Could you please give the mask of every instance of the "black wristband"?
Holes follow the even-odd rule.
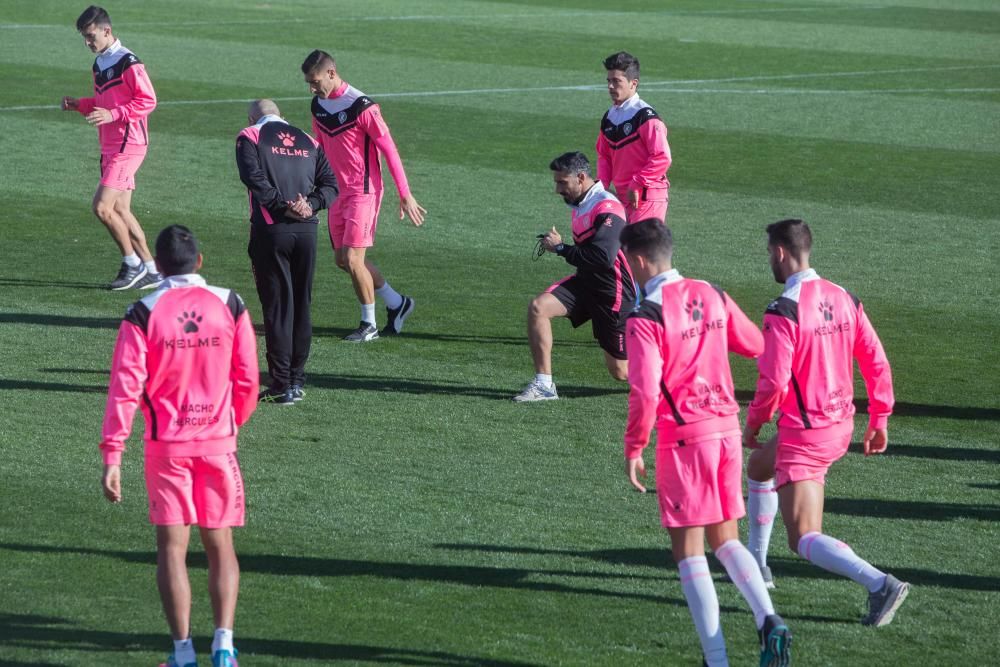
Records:
[[[564,243],[560,243],[555,246],[554,247],[554,252],[558,255],[562,255],[566,247]]]

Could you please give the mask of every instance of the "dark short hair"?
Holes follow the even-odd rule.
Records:
[[[551,161],[549,167],[553,172],[576,174],[582,173],[590,176],[590,164],[586,155],[581,152],[575,151],[562,154]]]
[[[322,50],[317,49],[312,51],[303,62],[301,66],[302,73],[307,75],[317,70],[328,62],[329,66],[336,67],[335,61],[332,55]]]
[[[669,261],[672,257],[673,245],[672,234],[669,228],[659,218],[647,218],[625,226],[620,235],[620,242],[623,250],[631,254],[641,255],[653,261]]]
[[[624,72],[627,79],[634,80],[640,78],[640,67],[639,60],[635,57],[627,52],[621,51],[607,57],[603,62],[603,64],[606,70],[620,70]]]
[[[190,229],[182,225],[175,224],[167,227],[160,232],[155,243],[156,260],[164,276],[180,275],[194,272],[197,265],[199,253],[197,240]]]
[[[811,250],[812,240],[811,230],[805,222],[799,219],[786,219],[768,225],[766,229],[769,245],[785,247],[794,257],[801,257],[808,254]]]
[[[78,18],[76,22],[77,31],[81,32],[86,28],[92,24],[100,26],[111,26],[111,20],[106,10],[99,6],[91,5],[85,9],[83,13]]]

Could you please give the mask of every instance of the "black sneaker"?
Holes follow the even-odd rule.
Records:
[[[289,387],[294,401],[297,402],[301,401],[304,398],[305,394],[302,384],[293,384]]]
[[[343,340],[357,343],[373,341],[379,338],[379,333],[377,327],[371,323],[361,321],[359,327],[354,331],[343,338]]]
[[[792,634],[782,618],[775,614],[766,616],[763,627],[758,631],[760,642],[760,667],[786,667],[791,664],[790,647],[792,640]]]
[[[134,286],[148,273],[146,267],[142,264],[136,267],[131,267],[123,261],[118,275],[108,286],[111,291],[118,291],[128,289]]]
[[[406,296],[402,296],[402,302],[398,308],[394,309],[387,308],[387,325],[381,330],[381,335],[395,335],[401,332],[405,321],[412,312],[416,302],[411,298]]]
[[[146,275],[142,277],[139,281],[137,281],[133,287],[140,290],[153,289],[159,287],[163,280],[163,276],[158,272],[151,272],[147,270]]]
[[[280,405],[293,405],[295,400],[291,388],[282,388],[271,387],[261,392],[258,397],[258,403],[270,403]]]

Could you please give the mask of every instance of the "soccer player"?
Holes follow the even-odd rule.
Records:
[[[649,218],[666,221],[669,185],[666,174],[671,164],[671,154],[667,139],[667,128],[654,109],[640,98],[637,92],[640,74],[639,60],[627,52],[618,52],[605,59],[604,66],[607,71],[607,83],[612,105],[603,117],[596,145],[598,178],[607,189],[614,187],[615,194],[625,207],[629,223]]]
[[[256,407],[258,368],[254,330],[242,299],[232,290],[207,285],[197,272],[203,262],[194,236],[188,228],[175,224],[161,231],[156,242],[156,261],[165,278],[156,291],[130,306],[120,327],[113,358],[101,445],[104,463],[102,486],[105,497],[114,504],[122,501],[120,462],[140,398],[145,424],[145,475],[151,523],[156,526],[158,587],[175,648],[163,667],[192,667],[197,663],[190,631],[191,589],[185,565],[191,525],[198,525],[208,561],[209,588],[216,630],[212,646],[212,667],[237,667],[232,636],[239,584],[239,569],[230,528],[244,524],[245,503],[243,482],[236,454],[238,427],[245,423]]]
[[[270,384],[259,396],[259,400],[290,406],[304,397],[305,367],[311,345],[311,319],[310,308],[316,250],[317,220],[315,212],[328,207],[337,194],[336,180],[318,143],[304,131],[286,123],[273,100],[262,99],[252,102],[248,111],[249,126],[239,133],[236,146],[236,159],[241,181],[246,185],[249,194],[251,230],[249,248],[255,282],[262,307]]]
[[[620,202],[590,175],[590,163],[582,152],[568,152],[554,159],[550,164],[556,191],[571,208],[571,231],[575,244],[566,244],[554,226],[541,239],[542,249],[560,256],[577,269],[575,274],[556,282],[530,302],[527,318],[528,335],[536,372],[535,379],[513,399],[516,403],[558,399],[558,393],[552,379],[551,354],[553,341],[551,319],[566,316],[575,329],[590,320],[594,337],[604,351],[605,363],[613,378],[624,381],[627,377],[627,359],[624,340],[625,318],[635,304],[635,289],[630,269],[620,249],[619,233],[625,224],[625,213]]]
[[[411,194],[404,169],[394,141],[376,103],[340,77],[333,57],[327,52],[315,50],[306,57],[301,67],[305,80],[314,96],[312,103],[313,129],[335,173],[340,189],[340,195],[328,212],[329,231],[337,266],[350,275],[356,295],[361,305],[361,321],[359,327],[343,339],[352,342],[366,342],[377,339],[380,334],[375,322],[374,303],[376,294],[382,298],[387,308],[387,322],[380,335],[394,335],[401,332],[404,322],[414,309],[414,300],[395,291],[374,264],[366,259],[366,249],[373,246],[383,189],[380,153],[385,157],[400,196],[399,218],[408,217],[415,226],[422,225],[426,211]]]
[[[626,475],[636,490],[647,491],[638,478],[646,475],[642,455],[655,425],[657,430],[656,483],[662,524],[668,531],[683,590],[701,642],[705,663],[712,666],[729,664],[719,618],[718,600],[705,555],[705,538],[751,608],[761,642],[761,665],[789,665],[791,632],[775,610],[755,561],[738,539],[737,519],[745,514],[741,489],[742,454],[737,405],[728,357],[729,351],[751,358],[760,354],[764,346],[761,332],[721,288],[703,281],[684,278],[672,266],[672,238],[668,227],[651,218],[625,227],[621,234],[622,247],[637,278],[644,286],[644,299],[627,321],[629,407],[625,438]]]
[[[765,351],[758,361],[759,378],[743,435],[744,445],[754,450],[760,446],[757,439],[760,429],[779,410],[776,443],[752,453],[748,466],[751,488],[764,496],[775,487],[791,550],[812,563],[863,585],[869,593],[869,612],[861,623],[880,627],[889,623],[908,593],[909,585],[871,566],[847,545],[822,532],[825,475],[831,464],[846,455],[853,431],[853,361],[857,360],[869,396],[869,419],[863,442],[865,456],[884,452],[887,446],[887,421],[894,403],[891,372],[883,347],[858,298],[840,286],[822,278],[809,265],[812,241],[811,230],[802,220],[788,219],[767,226],[769,260],[774,279],[785,286],[781,296],[768,305],[764,318]],[[751,506],[751,530],[771,521],[774,497]],[[766,555],[767,544],[758,531],[751,534],[751,549]]]
[[[101,178],[92,203],[92,210],[108,230],[122,254],[122,262],[118,275],[108,286],[112,291],[133,288],[148,289],[156,286],[161,279],[147,245],[144,232],[131,210],[131,200],[135,185],[135,175],[145,157],[149,143],[147,117],[156,106],[155,92],[142,62],[113,35],[110,18],[103,8],[91,5],[77,19],[76,26],[90,50],[98,55],[93,66],[94,97],[82,98],[62,97],[62,109],[80,112],[90,124],[97,127],[101,152]]]

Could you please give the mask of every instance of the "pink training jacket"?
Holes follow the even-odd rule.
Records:
[[[721,288],[704,281],[683,278],[675,269],[653,277],[646,283],[644,300],[626,322],[626,346],[628,355],[629,409],[624,443],[626,459],[638,458],[646,446],[655,423],[658,434],[657,446],[671,448],[707,439],[740,434],[739,414],[728,356],[731,351],[749,358],[758,356],[764,349],[763,336],[757,327]]]
[[[179,457],[216,455],[235,451],[237,430],[255,410],[258,390],[258,361],[254,330],[242,299],[231,290],[207,285],[197,273],[168,277],[159,289],[130,306],[121,325],[114,352],[101,444],[105,464],[120,464],[137,406],[140,401],[146,426],[144,438],[147,456]]]
[[[613,183],[617,195],[623,202],[627,202],[626,191],[639,191],[641,201],[664,201],[668,199],[669,182],[666,175],[671,163],[671,154],[667,139],[667,128],[654,109],[635,94],[619,106],[612,106],[602,119],[601,127],[596,146],[598,158],[598,178],[607,189]]]
[[[112,113],[113,122],[98,127],[100,146],[103,154],[120,153],[135,155],[145,155],[149,143],[147,117],[155,109],[157,101],[154,89],[142,62],[117,39],[112,45],[97,57],[93,66],[94,97],[79,99],[77,109],[85,117],[97,107],[108,109]]]
[[[857,360],[869,397],[869,425],[873,428],[885,428],[894,403],[891,371],[883,347],[859,300],[842,287],[819,277],[814,270],[808,269],[788,277],[783,294],[768,306],[764,318],[765,350],[758,362],[760,376],[747,419],[747,428],[757,428],[768,422],[779,408],[778,431],[781,439],[788,442],[811,443],[831,440],[853,432],[854,403],[853,360]]]
[[[381,115],[379,105],[362,93],[345,82],[326,99],[314,97],[311,109],[313,117],[313,134],[317,137],[336,176],[341,194],[380,194],[384,188],[378,151],[384,155],[401,199],[410,196],[410,190],[400,157],[389,130]]]

